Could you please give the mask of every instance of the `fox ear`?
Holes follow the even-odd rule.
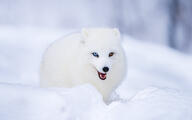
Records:
[[[84,28],[81,30],[81,33],[85,39],[86,38],[90,35],[88,35],[88,30]]]
[[[115,36],[120,37],[120,33],[118,29],[117,28],[113,28],[113,33],[114,31]]]
[[[85,42],[89,35],[88,34],[88,30],[84,28],[81,30],[82,38],[83,39],[79,42],[82,44],[85,44]]]

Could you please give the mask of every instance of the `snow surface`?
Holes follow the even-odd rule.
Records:
[[[42,54],[48,45],[53,41],[74,30],[53,30],[38,28],[17,28],[2,26],[0,28],[0,97],[0,120],[80,120],[129,120],[192,120],[192,74],[190,73],[192,70],[192,57],[178,52],[163,46],[156,45],[149,43],[144,43],[140,41],[137,41],[130,37],[124,36],[123,45],[127,55],[128,67],[127,76],[123,82],[116,91],[119,95],[121,99],[117,101],[113,101],[110,105],[106,105],[102,100],[102,96],[97,91],[94,87],[88,84],[69,89],[63,88],[39,88],[38,72]]]

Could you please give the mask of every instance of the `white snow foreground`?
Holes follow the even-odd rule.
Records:
[[[95,88],[90,85],[84,85],[69,89],[49,89],[33,87],[22,86],[20,85],[0,84],[0,97],[1,95],[0,104],[0,116],[1,120],[120,120],[155,120],[192,120],[192,105],[191,103],[192,99],[188,97],[182,96],[182,94],[175,90],[162,88],[150,87],[139,92],[132,98],[128,100],[116,101],[107,106],[102,100],[102,98]]]
[[[80,86],[76,88],[68,89],[47,89],[31,87],[23,86],[19,85],[1,84],[0,85],[0,97],[1,95],[0,104],[0,119],[3,120],[63,120],[90,119],[104,115],[102,111],[104,110],[105,105],[102,101],[101,95],[92,87],[88,85]]]

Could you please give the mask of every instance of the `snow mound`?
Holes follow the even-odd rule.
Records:
[[[111,116],[112,120],[118,120],[116,119],[126,120],[130,119],[131,120],[178,120],[186,119],[184,120],[191,120],[192,118],[192,102],[191,104],[192,99],[182,95],[179,91],[174,90],[166,88],[162,88],[150,87],[139,92],[125,104],[121,103],[112,108],[111,112]]]
[[[0,100],[0,115],[2,120],[12,120],[10,119],[19,120],[82,120],[116,120],[118,119],[125,120],[129,119],[134,120],[171,120],[181,120],[185,115],[185,120],[191,120],[192,116],[192,108],[191,99],[183,96],[177,91],[170,89],[150,87],[139,92],[132,98],[124,102],[120,101],[113,102],[107,106],[103,101],[101,96],[93,86],[89,85],[84,85],[69,89],[62,89],[54,88],[50,89],[33,87],[17,85],[4,84],[0,84],[0,96],[4,96]]]
[[[0,100],[0,119],[3,120],[59,120],[74,120],[79,118],[81,119],[85,119],[87,118],[92,119],[96,116],[100,116],[103,114],[102,110],[97,111],[97,110],[102,108],[104,111],[105,104],[103,103],[101,95],[98,93],[96,89],[89,85],[85,85],[70,89],[52,89],[38,88],[26,86],[16,85],[4,84],[0,84],[0,96],[2,96]]]

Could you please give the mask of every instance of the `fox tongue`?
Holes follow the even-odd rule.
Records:
[[[106,74],[98,72],[99,76],[99,77],[101,80],[105,80],[106,78]]]
[[[100,76],[103,80],[104,79],[106,78],[106,74],[100,74]]]

